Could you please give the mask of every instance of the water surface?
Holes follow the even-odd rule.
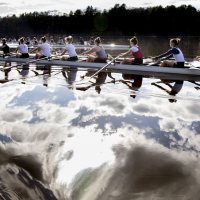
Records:
[[[90,83],[88,77],[92,72],[72,70],[64,73],[56,69],[49,71],[34,70],[30,68],[27,72],[12,69],[9,75],[9,81],[1,81],[0,90],[1,103],[0,128],[0,166],[1,176],[0,193],[6,199],[44,199],[89,200],[176,199],[197,199],[199,195],[200,181],[199,169],[200,165],[199,159],[200,133],[199,108],[200,88],[199,82],[176,80],[164,83],[159,81],[161,79],[114,73],[110,76],[106,73],[99,73]],[[0,72],[0,78],[4,80],[4,73]]]

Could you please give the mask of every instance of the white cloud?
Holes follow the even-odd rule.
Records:
[[[157,198],[154,194],[161,194],[170,200],[174,198],[168,196],[172,190],[179,194],[178,185],[184,186],[186,198],[192,197],[199,189],[199,174],[198,170],[200,165],[199,161],[191,147],[199,151],[200,136],[189,130],[193,121],[199,121],[199,113],[200,105],[189,101],[179,100],[174,104],[169,103],[166,95],[164,99],[151,96],[140,98],[140,94],[144,96],[145,86],[141,88],[141,92],[134,101],[126,95],[120,95],[121,90],[116,94],[103,92],[99,95],[95,93],[94,88],[89,89],[87,92],[75,91],[73,100],[68,99],[66,106],[55,103],[55,97],[57,88],[48,88],[40,93],[35,86],[29,87],[19,85],[15,85],[11,83],[1,87],[2,96],[0,108],[2,112],[0,128],[0,132],[6,133],[16,140],[17,144],[12,144],[13,154],[37,154],[41,157],[45,180],[49,180],[50,186],[54,189],[66,183],[64,192],[68,193],[69,196],[75,193],[76,189],[80,186],[82,190],[83,199],[93,199],[95,195],[99,195],[99,199],[107,199],[111,197],[117,197],[129,194],[132,195],[129,186],[136,188],[143,187],[139,194],[145,199],[149,199],[149,194],[153,198]],[[167,149],[154,138],[147,139],[146,135],[153,126],[146,127],[142,124],[152,118],[156,119],[157,131],[164,131],[169,132],[177,128],[179,136],[182,138],[179,142],[175,137],[171,137],[173,143],[182,147],[186,147],[186,151],[180,151],[176,149]],[[100,122],[96,121],[101,117],[110,119],[105,122],[106,133],[110,131],[114,122],[115,117],[124,122],[115,131],[115,133],[105,137],[102,133]],[[30,120],[35,110],[36,106],[38,108],[37,117],[43,120],[28,124],[24,120]],[[30,102],[35,106],[29,108],[22,103],[24,98],[24,103]],[[134,122],[140,118],[142,127],[138,127]],[[77,119],[78,125],[74,126],[71,121]],[[88,180],[93,180],[88,182],[87,188],[82,185]],[[66,90],[66,96],[73,92]],[[187,93],[191,88],[185,88]],[[139,185],[142,180],[145,185]],[[84,128],[83,122],[88,123]],[[130,121],[126,121],[125,117],[129,118]],[[9,148],[10,143],[4,148]],[[153,185],[154,191],[150,190]],[[39,100],[34,98],[40,96]],[[154,93],[158,90],[151,90]],[[28,101],[30,97],[33,101]],[[167,174],[167,179],[163,176]],[[95,128],[99,125],[100,128]],[[47,101],[47,94],[49,94]]]

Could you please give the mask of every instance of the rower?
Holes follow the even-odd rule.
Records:
[[[83,37],[79,37],[79,43],[80,45],[84,45],[84,41]]]
[[[28,48],[27,44],[25,44],[24,36],[23,38],[22,36],[19,40],[19,45],[17,47],[16,51],[17,55],[15,56],[22,58],[29,58]]]
[[[126,58],[120,63],[123,64],[129,64],[138,65],[143,64],[143,56],[141,48],[138,45],[138,40],[136,36],[135,36],[130,39],[130,49],[124,53],[122,53],[118,56],[121,57],[126,57],[124,56],[132,55],[132,58]]]
[[[10,47],[7,45],[6,40],[4,37],[2,40],[2,47],[1,45],[0,49],[2,49],[3,53],[3,57],[8,56],[10,56]],[[8,69],[4,69],[5,79],[6,80],[8,80],[8,75],[11,70],[9,67]],[[11,62],[9,61],[5,61],[4,67],[8,67],[11,66]]]
[[[66,46],[65,46],[63,51],[60,55],[62,56],[63,55],[67,52],[69,56],[67,59],[67,61],[77,61],[78,59],[78,58],[75,47],[72,43],[73,43],[73,37],[71,36],[69,36],[65,38],[65,40]],[[64,59],[64,57],[61,58]]]
[[[89,45],[94,45],[95,43],[94,38],[95,37],[91,36],[88,42]]]
[[[44,35],[41,39],[42,44],[39,44],[38,47],[32,50],[31,53],[37,51],[36,55],[36,59],[39,59],[47,57],[51,57],[51,49],[49,44],[47,43],[46,38]]]
[[[164,59],[167,59],[173,56],[175,60],[176,61],[172,60],[164,60],[161,64],[160,66],[163,67],[173,67],[184,68],[184,65],[185,61],[184,56],[180,48],[178,48],[180,41],[180,39],[178,38],[172,38],[174,39],[170,39],[170,45],[171,49],[170,49],[166,52],[162,54],[161,54],[158,56],[153,57],[152,59],[159,59],[165,57],[167,57]]]
[[[34,47],[36,45],[38,45],[38,41],[36,37],[33,37],[33,43]]]
[[[87,60],[87,62],[93,62],[102,63],[106,63],[107,61],[107,55],[104,48],[101,44],[101,39],[102,38],[99,37],[95,38],[94,42],[95,44],[96,45],[89,50],[82,53],[83,55],[88,54],[90,54]]]
[[[7,45],[6,40],[4,37],[2,40],[2,46],[0,46],[0,50],[1,48],[3,52],[3,57],[8,56],[10,56],[10,47]]]

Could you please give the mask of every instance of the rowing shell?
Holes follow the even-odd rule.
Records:
[[[186,80],[199,80],[200,82],[200,68],[196,67],[192,68],[188,67],[183,68],[161,67],[157,66],[141,65],[131,65],[119,64],[115,64],[111,63],[113,64],[108,65],[104,71],[112,72],[117,73],[124,73],[131,74],[153,76],[158,77],[163,77],[163,78],[167,77],[167,79]],[[36,60],[33,62],[37,65],[41,65],[50,66],[52,67],[52,69],[57,67],[68,68],[73,67],[84,68],[93,70],[97,70],[101,68],[105,65],[104,63],[100,63],[82,62],[65,61],[61,60],[52,59],[50,60]],[[32,59],[17,58],[9,57],[6,58],[0,57],[0,61],[14,62],[18,63],[22,65],[32,61]]]
[[[103,44],[103,46],[105,49],[112,50],[127,50],[131,47],[128,45],[123,45],[107,44]],[[86,49],[94,47],[94,45],[86,45],[74,44],[74,46],[78,49]],[[51,48],[65,48],[66,46],[66,44],[51,44],[51,46],[50,44]],[[12,43],[8,44],[10,48],[17,48],[18,44],[16,43]],[[38,45],[29,45],[29,48],[34,48],[38,47]]]

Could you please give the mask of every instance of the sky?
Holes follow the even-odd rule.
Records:
[[[107,10],[111,8],[116,4],[120,4],[124,3],[129,7],[146,7],[162,5],[164,7],[168,5],[172,5],[179,6],[183,4],[188,5],[190,5],[189,4],[198,9],[200,9],[200,0],[119,0],[65,0],[42,0],[44,1],[38,0],[0,0],[0,15],[1,17],[14,14],[18,15],[22,13],[27,13],[37,11],[39,12],[44,11],[50,11],[57,10],[58,12],[65,13],[69,13],[70,11],[74,11],[78,9],[84,10],[88,6],[92,6],[97,9],[102,10],[106,9]]]

